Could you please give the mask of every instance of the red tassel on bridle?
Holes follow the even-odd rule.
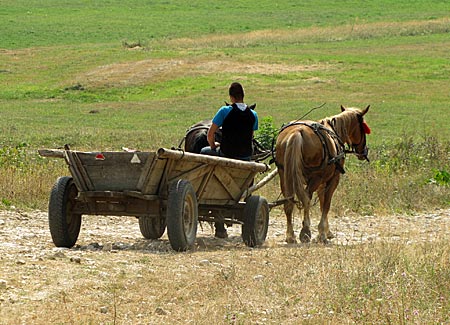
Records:
[[[370,134],[371,132],[371,130],[368,125],[364,120],[362,123],[362,126],[365,133],[366,134]]]

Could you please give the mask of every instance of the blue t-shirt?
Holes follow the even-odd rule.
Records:
[[[220,127],[222,126],[225,119],[229,113],[232,109],[232,106],[222,106],[218,111],[214,117],[212,121],[212,122]],[[254,131],[258,130],[258,116],[256,112],[257,111],[251,110],[255,118],[255,123],[254,121],[253,129]]]

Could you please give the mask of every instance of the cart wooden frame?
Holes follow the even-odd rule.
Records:
[[[263,243],[267,233],[269,214],[269,206],[265,198],[251,194],[258,187],[253,185],[255,174],[265,172],[270,168],[263,163],[241,161],[232,159],[195,154],[182,151],[161,148],[154,152],[132,152],[122,151],[88,152],[68,150],[39,149],[39,154],[45,157],[64,158],[68,166],[71,176],[59,177],[51,191],[49,202],[49,227],[55,246],[72,247],[76,242],[79,234],[82,215],[134,216],[139,218],[139,224],[142,235],[150,239],[156,239],[162,236],[166,227],[171,246],[178,251],[183,251],[191,248],[195,241],[198,221],[217,222],[242,225],[242,238],[247,246],[257,246]]]

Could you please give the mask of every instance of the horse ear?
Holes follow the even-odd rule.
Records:
[[[362,112],[362,116],[364,116],[368,111],[370,107],[370,105],[368,105]]]
[[[337,126],[336,125],[336,119],[334,118],[333,117],[330,121],[330,125],[333,127]]]
[[[341,106],[341,110],[343,113],[346,109],[342,104]]]
[[[251,110],[255,110],[256,106],[256,103],[255,103],[251,105],[249,105],[249,107]]]

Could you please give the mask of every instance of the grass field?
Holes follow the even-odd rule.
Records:
[[[45,208],[49,188],[56,177],[66,173],[63,163],[42,161],[36,154],[37,147],[57,148],[67,143],[77,150],[119,150],[123,146],[146,150],[177,146],[189,126],[202,119],[212,116],[227,97],[227,85],[235,79],[245,85],[247,103],[256,102],[260,118],[271,117],[275,128],[288,121],[302,116],[312,108],[326,104],[308,115],[311,120],[339,113],[339,105],[362,107],[372,105],[367,120],[373,131],[368,140],[371,151],[372,165],[361,165],[349,157],[347,165],[354,171],[343,180],[345,197],[364,197],[363,204],[371,212],[404,211],[449,205],[448,188],[445,181],[449,168],[449,68],[448,60],[450,21],[446,2],[411,2],[385,1],[357,6],[352,0],[335,3],[324,1],[295,4],[280,1],[275,7],[271,2],[247,3],[234,2],[228,3],[200,1],[193,3],[157,1],[150,4],[139,1],[93,3],[85,1],[57,2],[16,2],[2,2],[0,27],[3,32],[0,42],[0,113],[2,180],[15,180],[1,187],[0,197],[4,205]],[[444,186],[426,185],[436,177],[444,180]],[[337,200],[339,209],[346,210],[346,200]],[[393,176],[398,181],[396,186],[391,185]],[[366,178],[377,180],[367,185]],[[232,16],[238,10],[239,20]],[[269,191],[278,191],[274,185]]]
[[[253,251],[243,247],[182,253],[144,250],[112,252],[71,250],[55,254],[41,214],[40,225],[25,212],[35,208],[46,212],[49,192],[57,177],[69,174],[63,160],[40,158],[38,148],[58,148],[68,143],[75,150],[121,150],[121,146],[145,150],[177,146],[189,125],[212,116],[227,98],[227,86],[234,80],[242,82],[246,90],[246,103],[256,103],[260,119],[272,119],[274,128],[300,117],[313,108],[326,104],[307,115],[314,120],[339,113],[339,106],[371,107],[365,118],[373,131],[368,137],[370,165],[348,155],[345,173],[335,194],[330,215],[333,219],[369,216],[411,215],[427,210],[450,208],[450,36],[450,2],[433,0],[395,1],[250,1],[110,0],[106,1],[66,0],[0,1],[0,208],[7,211],[0,215],[0,229],[18,230],[17,235],[4,230],[9,239],[0,248],[12,254],[0,257],[0,323],[19,324],[20,320],[38,323],[150,323],[204,323],[209,316],[223,324],[323,324],[417,324],[449,324],[450,281],[447,230],[419,229],[434,241],[411,242],[414,232],[390,241],[351,246],[333,245],[284,246],[277,244]],[[270,201],[277,199],[280,193],[277,179],[259,191]],[[25,242],[23,247],[15,251],[14,239]],[[16,206],[17,225],[9,225]],[[80,265],[65,257],[82,256]],[[280,209],[271,218],[285,218]],[[116,233],[101,240],[116,240]],[[319,214],[315,205],[312,220]]]

